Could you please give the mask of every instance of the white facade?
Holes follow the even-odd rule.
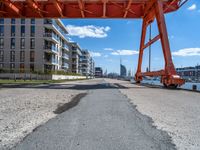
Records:
[[[6,72],[44,72],[60,70],[68,71],[69,67],[69,55],[68,40],[66,36],[68,33],[65,27],[60,20],[56,19],[1,19],[0,22],[0,69]]]

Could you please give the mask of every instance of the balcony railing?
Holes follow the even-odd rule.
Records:
[[[58,48],[55,46],[51,45],[47,45],[43,47],[45,48],[43,49],[53,51],[55,52],[58,52]]]
[[[45,19],[44,22],[44,24],[54,25],[52,26],[57,30],[68,40],[70,39],[67,37],[67,35],[63,30],[56,22],[54,19]]]
[[[68,63],[64,63],[63,62],[62,67],[67,68],[68,68],[69,64],[68,66]]]
[[[58,42],[59,42],[59,38],[53,33],[44,33],[44,35],[42,36],[46,37],[51,38],[57,41]]]
[[[62,57],[65,59],[69,59],[69,56],[67,54],[63,54]]]
[[[67,45],[62,45],[62,48],[68,51],[69,51],[69,49]]]
[[[58,60],[54,59],[45,59],[45,63],[50,64],[54,64],[52,65],[58,64]]]

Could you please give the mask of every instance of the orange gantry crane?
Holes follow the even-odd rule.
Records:
[[[138,66],[137,71],[135,77],[136,82],[141,82],[144,76],[161,76],[161,82],[167,87],[175,87],[180,86],[186,82],[178,76],[175,69],[172,59],[165,20],[164,14],[178,10],[187,0],[0,0],[0,18],[139,18],[143,19],[141,40],[139,52]],[[158,40],[160,40],[162,47],[163,55],[164,53],[165,66],[163,70],[150,72],[141,72],[141,68],[144,50]],[[158,28],[159,34],[145,43],[147,27],[156,19]]]

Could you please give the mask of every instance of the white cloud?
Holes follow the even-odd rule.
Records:
[[[113,55],[134,55],[140,53],[138,51],[132,50],[118,50],[114,51],[110,54]]]
[[[104,58],[108,58],[109,56],[108,55],[104,55]]]
[[[188,6],[188,10],[195,10],[197,8],[196,4],[191,5],[189,8]]]
[[[93,38],[103,38],[107,37],[107,33],[111,28],[108,26],[104,27],[100,26],[89,25],[85,26],[79,26],[71,25],[67,25],[66,27],[69,33],[69,35],[74,36],[78,36],[80,38],[90,37]]]
[[[104,48],[104,50],[110,51],[114,51],[113,50],[112,48]]]
[[[200,56],[200,48],[184,48],[186,49],[181,49],[175,52],[172,52],[172,55],[177,56]]]
[[[101,55],[101,53],[97,52],[90,52],[91,56],[94,57],[100,57]]]

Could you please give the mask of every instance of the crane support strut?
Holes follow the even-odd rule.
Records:
[[[142,82],[143,76],[161,76],[161,83],[168,87],[169,86],[180,86],[186,82],[178,76],[175,69],[172,59],[170,48],[170,47],[165,19],[164,15],[163,4],[160,0],[153,0],[148,3],[145,7],[146,7],[143,19],[142,30],[140,48],[139,53],[138,66],[137,71],[135,77],[136,82],[138,82],[138,84],[141,80]],[[158,40],[159,39],[160,39],[162,47],[162,49],[164,57],[165,65],[164,70],[159,71],[149,72],[142,73],[141,71],[143,55],[144,49],[148,47]],[[159,35],[158,35],[146,44],[145,45],[145,40],[147,28],[152,21],[153,23],[154,18],[156,19],[159,33]]]

